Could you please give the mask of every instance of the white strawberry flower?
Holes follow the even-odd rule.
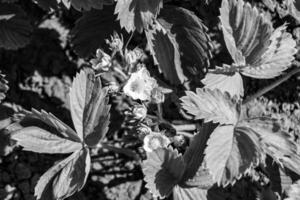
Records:
[[[129,79],[123,89],[124,93],[128,96],[132,97],[135,100],[139,99],[143,101],[150,100],[151,100],[151,93],[154,88],[158,86],[158,85],[155,79],[151,77],[148,70],[144,67],[141,68],[141,69],[136,72],[132,73]]]
[[[146,136],[145,137],[143,143],[144,141],[144,143],[143,147],[146,152],[151,152],[156,149],[161,148],[166,148],[170,143],[170,142],[169,138],[162,134],[157,132],[152,132]]]

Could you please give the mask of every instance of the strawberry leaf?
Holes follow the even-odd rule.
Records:
[[[206,33],[207,29],[196,15],[187,9],[169,6],[163,9],[162,10],[158,19],[157,18],[157,23],[153,30],[147,31],[146,34],[150,51],[153,56],[155,63],[159,65],[159,68],[162,72],[167,80],[176,85],[181,84],[191,79],[192,76],[199,79],[199,74],[203,73],[203,69],[208,66],[209,60],[211,56],[210,49],[211,49],[210,38]]]
[[[0,48],[10,49],[15,50],[22,47],[26,46],[29,42],[32,31],[32,27],[26,16],[24,11],[19,7],[13,4],[1,3],[0,4],[0,30],[1,34],[0,41]]]
[[[190,200],[194,199],[201,200],[207,200],[207,190],[200,189],[195,187],[191,188],[184,188],[177,186],[174,188],[173,195],[174,200]]]
[[[16,131],[12,133],[11,138],[11,139],[16,140],[19,145],[24,147],[23,150],[36,152],[41,153],[48,153],[52,154],[61,153],[70,153],[75,151],[81,148],[82,144],[78,142],[74,142],[64,138],[59,137],[45,130],[38,127],[27,127]]]
[[[288,198],[283,199],[286,200],[300,200],[300,180],[298,181],[290,187],[290,188],[287,193]]]
[[[244,92],[243,81],[241,76],[239,73],[235,72],[236,73],[226,73],[222,74],[218,73],[207,73],[205,77],[201,82],[206,86],[204,87],[212,90],[217,89],[224,93],[227,92],[232,96],[236,96],[240,97],[244,96]]]
[[[204,119],[205,122],[209,122],[211,121],[216,123],[225,124],[236,124],[238,120],[239,114],[237,110],[237,106],[235,102],[231,100],[230,96],[226,93],[224,94],[218,90],[213,90],[197,88],[196,93],[189,91],[187,91],[185,96],[181,98],[183,109],[185,109],[187,112],[195,117],[195,119]]]
[[[180,53],[178,44],[173,35],[166,32],[163,28],[158,28],[158,25],[155,31],[151,30],[146,32],[149,48],[150,46],[150,51],[153,56],[154,61],[159,67],[160,71],[164,74],[165,78],[173,84],[176,85],[180,84],[187,80],[187,77],[184,76],[182,67],[181,66]]]
[[[70,103],[72,119],[77,133],[82,140],[84,139],[86,143],[90,146],[96,146],[99,142],[105,135],[108,130],[110,105],[108,105],[108,99],[106,98],[107,92],[107,88],[102,88],[100,78],[96,78],[94,73],[91,69],[87,69],[81,71],[76,77],[73,82],[72,87],[70,91]]]
[[[116,23],[111,23],[115,21],[115,17],[113,14],[113,9],[111,6],[107,6],[106,8],[100,11],[98,10],[93,10],[83,13],[82,17],[77,20],[75,26],[70,33],[73,47],[76,53],[81,57],[86,57],[90,55],[96,51],[100,46],[104,44],[104,39],[109,37],[109,35],[113,33],[114,30],[118,30]]]
[[[42,199],[45,200],[60,199],[64,199],[70,196],[76,192],[82,189],[86,181],[90,168],[90,160],[89,149],[84,148],[75,152],[68,157],[52,167],[45,173],[41,176],[35,188],[35,195],[38,200]]]
[[[292,182],[293,182],[287,169],[282,167],[275,163],[274,162],[270,157],[267,157],[266,162],[267,166],[266,169],[269,174],[270,174],[270,178],[272,185],[272,190],[275,192],[279,192],[277,193],[283,195],[292,184]]]
[[[298,147],[296,143],[292,139],[290,135],[280,129],[280,125],[274,120],[267,118],[259,118],[255,119],[247,120],[241,122],[242,126],[248,127],[248,128],[252,129],[255,134],[260,137],[261,143],[266,153],[273,158],[274,161],[283,166],[291,170],[300,175],[300,156],[298,152]]]
[[[286,0],[287,7],[289,12],[291,16],[295,18],[299,25],[300,23],[300,2],[295,0]]]
[[[279,27],[274,31],[270,20],[260,14],[256,7],[252,7],[249,3],[246,3],[242,0],[223,0],[220,12],[221,13],[220,18],[226,46],[236,65],[242,66],[241,71],[242,74],[255,78],[272,78],[279,75],[292,64],[291,63],[294,59],[293,55],[297,53],[296,46],[296,42],[293,40],[291,35],[285,31],[286,27],[284,26]]]
[[[183,156],[184,160],[186,164],[186,169],[182,178],[180,185],[191,187],[191,186],[208,189],[213,183],[212,177],[208,169],[205,168],[203,162],[204,156],[204,152],[206,147],[206,143],[212,131],[213,131],[215,127],[212,123],[208,123],[203,125],[199,131],[193,138],[191,143],[186,151]]]
[[[208,190],[205,190],[194,187],[186,188],[184,188],[176,186],[173,192],[173,196],[174,200],[217,200],[224,200],[228,199],[228,195],[225,193],[220,189],[215,187]]]
[[[178,154],[177,150],[173,150],[172,148],[161,148],[147,154],[147,159],[143,163],[143,171],[145,175],[146,186],[151,192],[155,197],[163,198],[169,195],[172,191],[174,186],[179,183],[180,179],[181,179],[185,169],[185,164],[181,155]]]
[[[111,5],[113,4],[113,0],[70,0],[71,2],[71,4],[76,10],[81,11],[89,11],[93,8],[94,9],[102,9],[103,7],[103,5]]]
[[[277,76],[281,74],[285,70],[289,67],[294,59],[294,55],[299,51],[296,48],[296,43],[293,39],[291,34],[286,32],[286,26],[281,26],[276,29],[272,34],[269,40],[269,45],[265,52],[261,55],[249,57],[248,66],[242,69],[242,74],[250,77],[262,79],[272,78]]]
[[[34,118],[38,119],[57,130],[59,134],[60,134],[65,138],[76,142],[80,142],[82,141],[81,138],[79,138],[75,131],[67,125],[52,114],[47,112],[43,110],[40,112],[34,109],[32,109],[32,112],[27,112],[26,115],[27,118]]]
[[[215,181],[216,181],[218,185],[222,185],[225,186],[229,184],[234,184],[236,180],[240,178],[244,174],[254,165],[256,165],[261,158],[261,153],[262,151],[260,147],[259,138],[253,136],[249,136],[248,132],[252,130],[242,127],[235,127],[231,125],[227,125],[225,126],[219,126],[214,130],[209,139],[207,143],[207,147],[205,151],[205,159],[208,168],[211,172]]]
[[[2,74],[0,70],[0,103],[6,96],[6,92],[8,91],[9,87],[7,84],[8,84],[8,82],[5,78],[5,75]]]
[[[141,33],[144,29],[148,29],[149,25],[151,25],[159,12],[163,5],[163,1],[161,0],[117,0],[117,3],[115,9],[115,14],[118,14],[118,18],[116,19],[120,20],[120,24],[122,28],[125,28],[127,32],[131,32],[135,30],[136,30]]]

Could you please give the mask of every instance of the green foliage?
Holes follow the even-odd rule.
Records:
[[[9,61],[10,65],[3,68],[10,84],[0,72],[0,100],[3,105],[19,92],[20,104],[31,100],[35,95],[40,97],[40,102],[34,106],[41,106],[46,110],[56,107],[59,117],[45,111],[27,110],[10,104],[12,115],[0,122],[11,143],[2,145],[21,146],[22,150],[45,154],[68,154],[57,162],[41,176],[36,185],[34,193],[38,200],[61,200],[71,197],[84,187],[94,166],[92,159],[98,157],[103,148],[122,154],[134,164],[140,165],[145,184],[140,183],[156,198],[169,198],[171,194],[175,200],[246,200],[252,198],[274,200],[277,194],[279,199],[298,200],[300,169],[299,139],[300,105],[292,114],[287,108],[284,119],[264,110],[269,104],[259,105],[256,100],[249,103],[248,98],[260,96],[300,71],[297,52],[299,40],[299,3],[292,0],[245,1],[241,0],[204,1],[188,0],[180,1],[166,0],[29,0],[25,2],[10,0],[0,0],[0,58]],[[267,84],[253,79],[272,79],[282,75],[280,79],[251,97],[252,90],[258,90],[256,84]],[[58,41],[61,52],[50,52],[40,43],[53,36],[55,40],[49,40],[52,45]],[[54,86],[43,90],[53,74],[61,79],[74,75],[77,69],[81,69],[73,79],[55,82]],[[60,102],[53,103],[56,99],[49,95],[58,91],[68,98]],[[29,49],[43,49],[43,56],[36,54],[31,55]],[[44,63],[42,67],[36,66],[36,56]],[[59,54],[66,58],[66,62],[61,65]],[[14,62],[22,62],[20,69]],[[289,124],[284,124],[286,117]]]
[[[96,78],[93,70],[82,70],[74,79],[70,94],[71,111],[72,117],[76,132],[74,130],[51,114],[46,113],[45,111],[39,112],[35,110],[25,113],[24,121],[37,119],[41,121],[54,131],[50,132],[46,129],[35,126],[24,127],[12,132],[11,139],[17,141],[17,144],[23,147],[23,150],[31,151],[40,153],[59,154],[72,154],[49,169],[39,180],[35,188],[35,196],[39,199],[64,199],[72,195],[77,191],[81,190],[85,183],[90,170],[91,159],[88,147],[98,145],[102,140],[108,129],[110,107],[106,98],[107,88],[102,88],[100,78]]]
[[[32,30],[32,27],[29,20],[28,20],[24,11],[19,7],[15,5],[11,4],[4,3],[0,3],[0,30],[1,34],[0,41],[0,48],[11,49],[17,49],[26,45],[30,42],[30,38]]]

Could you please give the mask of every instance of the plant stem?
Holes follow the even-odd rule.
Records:
[[[182,125],[173,125],[174,128],[178,131],[192,131],[196,130],[196,124],[184,124]]]
[[[178,135],[182,135],[188,137],[188,138],[192,138],[194,135],[188,132],[182,131],[177,132]]]
[[[298,67],[296,68],[275,81],[269,85],[261,89],[254,94],[245,99],[243,102],[244,105],[261,96],[273,89],[282,83],[286,81],[292,76],[300,72],[300,67]]]
[[[125,50],[125,48],[126,50],[130,42],[133,37],[135,31],[132,31],[132,32],[124,47],[124,52]]]
[[[160,121],[164,121],[163,116],[163,112],[162,105],[163,104],[159,103],[157,105],[157,114],[158,118]]]
[[[140,159],[138,155],[133,151],[129,149],[117,147],[110,145],[111,144],[102,143],[101,146],[106,149],[107,149],[116,153],[123,154],[134,159],[138,161]]]

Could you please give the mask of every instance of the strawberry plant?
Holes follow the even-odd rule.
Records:
[[[2,117],[0,121],[0,187],[0,199],[30,199],[45,200],[82,199],[113,199],[240,200],[256,199],[267,200],[298,200],[300,193],[300,135],[299,76],[300,68],[298,50],[300,39],[299,29],[300,7],[298,1],[288,0],[219,0],[215,1],[173,0],[0,0],[0,59],[3,64],[0,75],[0,96]]]

